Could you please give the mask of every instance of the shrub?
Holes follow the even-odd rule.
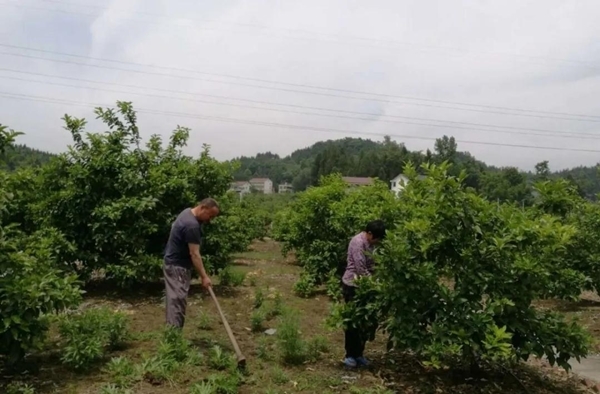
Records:
[[[41,220],[40,225],[57,228],[76,249],[76,258],[80,264],[80,269],[74,265],[75,259],[71,261],[73,269],[86,281],[94,271],[102,269],[107,278],[125,287],[136,282],[154,281],[161,276],[161,263],[164,245],[168,237],[172,220],[183,210],[205,197],[224,195],[231,179],[230,165],[212,159],[206,146],[198,159],[185,156],[182,151],[189,136],[189,128],[177,127],[164,147],[160,136],[152,136],[143,147],[136,117],[131,103],[117,102],[117,110],[97,108],[95,113],[108,127],[107,133],[84,133],[86,121],[65,115],[64,121],[73,138],[73,145],[67,153],[61,155],[42,168],[40,189],[43,197],[33,208],[33,214]]]
[[[313,295],[316,290],[316,281],[315,277],[309,274],[305,273],[299,279],[294,286],[294,292],[299,296],[303,298],[309,298]]]
[[[318,187],[311,188],[299,195],[284,212],[277,216],[274,228],[276,238],[283,243],[283,252],[294,250],[303,270],[301,281],[296,288],[299,295],[306,296],[312,293],[314,286],[326,283],[332,271],[340,279],[346,264],[348,243],[353,236],[362,231],[370,220],[381,219],[389,225],[393,223],[399,212],[399,204],[385,183],[377,182],[373,185],[350,190],[338,175],[331,175],[321,179]]]
[[[585,276],[571,268],[568,254],[575,230],[546,215],[531,218],[529,214],[513,206],[490,203],[463,187],[464,173],[458,178],[447,176],[447,164],[425,167],[427,178],[421,181],[416,180],[416,172],[411,165],[404,170],[411,180],[400,196],[402,212],[398,226],[390,232],[376,258],[378,266],[375,276],[358,281],[357,301],[347,305],[346,324],[364,325],[371,328],[381,323],[390,336],[390,344],[397,350],[412,350],[436,367],[447,365],[473,367],[483,363],[504,363],[518,358],[527,359],[530,355],[543,356],[567,370],[569,358],[586,356],[590,338],[576,322],[566,322],[560,314],[535,309],[531,301],[541,298],[573,298],[579,295],[585,284]]]
[[[64,244],[64,236],[51,227],[29,235],[19,232],[16,227],[26,228],[26,223],[10,224],[14,219],[27,220],[15,212],[19,210],[15,197],[20,191],[9,189],[8,175],[0,171],[0,355],[6,355],[9,365],[20,361],[28,351],[39,348],[45,337],[48,327],[47,316],[76,305],[82,297],[75,276],[62,273],[57,267],[61,264],[60,252]],[[0,153],[13,142],[18,133],[13,132],[0,125]]]
[[[230,287],[238,287],[242,285],[245,279],[246,274],[241,271],[232,269],[231,267],[226,267],[220,270],[219,277],[220,280],[219,284],[223,286]]]
[[[56,264],[51,246],[45,237],[50,235],[50,230],[46,236],[39,233],[27,237],[10,227],[0,226],[0,296],[0,354],[7,355],[9,363],[18,362],[28,351],[39,348],[48,329],[47,315],[75,306],[81,300],[81,292],[73,275],[65,275],[53,266]]]
[[[106,308],[93,308],[79,314],[63,316],[59,323],[59,330],[65,345],[63,350],[62,361],[74,369],[85,369],[105,355],[107,350],[118,348],[123,345],[128,336],[126,318],[125,314],[113,312]]]
[[[550,214],[556,217],[564,224],[574,226],[575,230],[573,241],[568,246],[570,267],[588,277],[586,289],[600,291],[600,204],[586,201],[578,195],[576,188],[566,181],[560,180],[537,182],[535,188],[538,193],[538,197],[535,202],[534,216]]]

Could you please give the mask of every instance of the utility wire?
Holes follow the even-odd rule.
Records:
[[[549,115],[555,116],[557,115],[573,117],[579,117],[596,119],[600,119],[600,116],[594,115],[568,113],[552,111],[543,111],[510,107],[485,105],[453,101],[430,99],[411,96],[396,95],[373,92],[351,90],[296,83],[292,83],[265,79],[239,76],[228,74],[203,72],[197,70],[148,64],[87,56],[16,45],[0,43],[0,47],[23,50],[82,59],[113,63],[117,64],[141,67],[147,67],[169,71],[173,71],[182,72],[219,77],[278,85],[342,93],[360,95],[367,95],[385,98],[419,101],[442,104],[455,105],[516,112]],[[1,52],[3,55],[8,53]]]
[[[600,135],[588,136],[577,136],[572,133],[562,132],[563,135],[557,135],[501,130],[483,130],[479,128],[440,124],[423,123],[392,120],[366,118],[338,115],[325,114],[310,112],[291,110],[286,110],[271,108],[267,108],[249,105],[226,103],[204,100],[152,94],[118,90],[102,88],[98,88],[35,80],[0,75],[0,78],[34,83],[38,83],[56,86],[107,92],[123,94],[130,94],[154,98],[198,102],[206,104],[270,111],[282,113],[286,113],[344,119],[401,124],[454,129],[461,130],[472,130],[482,132],[487,132],[504,134],[523,135],[541,136],[548,137],[574,139],[585,139],[596,140],[600,139]]]
[[[541,56],[498,52],[475,51],[462,48],[438,46],[434,45],[418,45],[413,43],[396,40],[327,33],[321,33],[303,29],[267,26],[248,23],[218,21],[221,24],[257,29],[262,31],[269,30],[278,30],[290,33],[308,34],[314,37],[283,36],[286,38],[324,42],[329,43],[346,44],[388,49],[404,49],[408,47],[420,52],[433,52],[448,51],[455,52],[461,55],[481,55],[510,57],[528,59],[530,63],[536,64],[551,62],[557,62],[582,66],[592,69],[600,69],[597,65],[589,62]],[[213,20],[184,17],[169,16],[139,11],[134,14],[143,16],[168,20],[178,20],[199,23],[213,23],[218,22]],[[40,0],[46,3],[88,8],[96,9],[100,11],[108,11],[109,7],[53,0]],[[0,3],[0,5],[11,5],[15,7],[29,8],[50,12],[61,12],[89,16],[100,16],[97,14],[87,14],[74,11],[67,11],[55,9],[49,9],[13,4]],[[145,20],[139,20],[123,17],[119,19],[149,23]],[[194,28],[210,30],[221,30],[216,28],[199,27],[195,25]],[[315,36],[334,37],[335,41],[320,38]],[[339,41],[348,39],[363,42],[361,43]],[[441,55],[453,56],[446,52]],[[237,33],[228,29],[227,31]]]
[[[178,117],[182,117],[240,124],[255,125],[296,130],[307,130],[331,133],[353,134],[365,136],[387,136],[401,138],[434,141],[438,138],[421,136],[385,133],[367,133],[355,130],[347,130],[296,125],[270,122],[255,121],[225,117],[210,116],[178,112],[156,110],[150,109],[137,109],[137,112],[158,115],[162,115]],[[600,153],[600,150],[573,148],[540,146],[517,144],[496,143],[492,142],[465,140],[457,140],[455,142],[467,144],[508,147],[534,149],[541,150],[570,151],[592,153]],[[25,95],[6,92],[0,92],[0,96],[8,98],[33,101],[56,104],[65,104],[91,107],[97,107],[98,104],[36,96]]]
[[[510,126],[494,125],[470,122],[462,122],[447,120],[394,115],[354,111],[290,104],[225,96],[183,91],[170,89],[165,89],[135,85],[115,83],[78,78],[61,76],[49,74],[24,71],[0,67],[0,71],[50,78],[103,85],[110,85],[119,87],[150,90],[161,92],[207,97],[226,100],[245,102],[255,104],[278,106],[285,107],[329,112],[380,118],[404,119],[431,122],[435,122],[451,124],[489,128],[496,128],[512,130],[531,131],[535,132],[600,137],[598,133],[575,132],[545,129],[516,127]],[[25,81],[51,84],[48,82],[23,79],[18,79]],[[70,85],[60,85],[58,86],[81,87]],[[174,97],[167,97],[182,100],[182,98]],[[5,76],[1,78],[13,79]],[[310,114],[320,116],[323,114]],[[370,119],[369,120],[375,121],[378,119]],[[127,93],[136,94],[132,92],[125,92]],[[164,96],[157,96],[164,98]]]
[[[594,119],[589,115],[572,115],[575,116],[590,116],[590,118],[571,118],[559,116],[541,115],[522,113],[513,113],[483,109],[449,107],[438,105],[419,103],[403,102],[399,101],[375,98],[367,98],[348,96],[337,94],[306,91],[269,86],[264,86],[252,84],[195,77],[168,74],[155,72],[129,69],[109,66],[90,64],[64,60],[52,59],[38,56],[10,53],[0,51],[2,55],[19,57],[46,61],[65,64],[71,64],[86,67],[105,69],[142,74],[189,80],[195,80],[214,83],[250,87],[260,89],[272,90],[313,95],[363,101],[373,101],[387,103],[428,107],[483,113],[491,113],[505,115],[547,119],[556,119],[574,121],[600,123],[600,119]]]

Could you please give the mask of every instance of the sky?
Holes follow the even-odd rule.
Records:
[[[432,149],[435,139],[447,134],[456,137],[459,148],[490,164],[531,170],[536,163],[548,159],[553,170],[600,162],[600,35],[600,2],[593,0],[371,0],[280,0],[0,0],[0,123],[25,133],[18,142],[49,152],[63,152],[73,140],[60,119],[66,114],[87,119],[89,132],[103,132],[107,128],[95,119],[94,106],[114,106],[117,100],[134,102],[142,137],[158,134],[166,139],[178,124],[192,129],[186,152],[195,156],[207,143],[215,157],[222,160],[269,151],[284,155],[322,140],[355,137],[381,140],[386,133],[412,150]]]

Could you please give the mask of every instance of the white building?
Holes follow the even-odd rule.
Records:
[[[249,182],[245,181],[235,181],[237,182],[233,182],[230,186],[230,190],[236,192],[240,194],[247,194],[251,192],[251,185]]]
[[[268,194],[272,194],[273,192],[273,183],[270,179],[266,178],[252,178],[254,179],[250,179],[249,184],[250,182],[251,187],[260,193]]]
[[[281,184],[278,187],[278,193],[292,193],[293,191],[293,186],[290,184],[286,182]]]
[[[404,174],[400,174],[394,178],[390,181],[391,190],[395,193],[397,193],[401,192],[405,188],[409,181],[408,177]],[[425,178],[425,176],[421,175],[417,175],[417,179],[421,180]]]

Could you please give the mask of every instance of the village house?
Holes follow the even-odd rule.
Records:
[[[260,193],[268,194],[272,194],[273,192],[273,183],[270,179],[266,178],[253,178],[249,180],[251,187],[251,188],[255,190]]]
[[[278,186],[278,193],[282,194],[283,193],[292,193],[293,191],[293,186],[290,184],[286,182],[284,182]]]
[[[394,193],[398,193],[402,191],[406,186],[408,184],[409,180],[408,176],[407,176],[403,174],[399,174],[390,181],[390,185],[391,189]],[[421,175],[417,175],[417,179],[421,180],[425,178],[425,176]]]
[[[348,186],[353,187],[357,187],[370,185],[374,184],[374,178],[364,177],[342,177],[342,179]]]

